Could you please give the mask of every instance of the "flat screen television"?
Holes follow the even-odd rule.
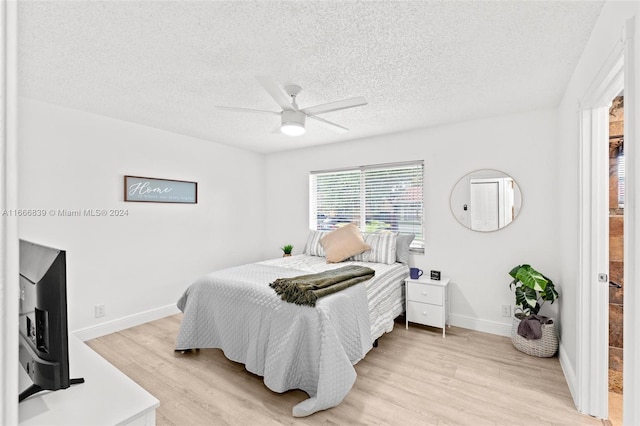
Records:
[[[45,390],[53,391],[67,388],[72,384],[85,382],[83,379],[69,379],[69,368],[66,284],[66,251],[44,246],[20,239],[19,246],[20,291],[19,312],[19,360],[22,367],[30,378],[33,384],[19,395],[19,402],[40,391]]]

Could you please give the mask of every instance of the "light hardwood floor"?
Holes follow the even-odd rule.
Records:
[[[622,407],[623,401],[622,399],[623,397],[622,393],[613,392],[609,391],[609,402],[608,407],[610,426],[624,426],[622,421],[623,417]]]
[[[454,327],[448,329],[446,338],[436,329],[415,325],[405,330],[403,317],[399,319],[394,330],[380,338],[378,347],[373,349],[355,366],[358,376],[351,391],[340,405],[305,418],[292,418],[291,411],[293,406],[308,397],[303,391],[295,390],[280,394],[270,391],[263,383],[261,378],[246,371],[243,365],[227,360],[219,349],[210,349],[184,354],[174,352],[174,341],[183,315],[179,314],[89,341],[88,345],[160,400],[157,418],[157,425],[468,425],[602,425],[600,420],[577,413],[557,358],[535,358],[517,351],[508,338]]]

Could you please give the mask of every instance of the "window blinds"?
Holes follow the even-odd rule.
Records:
[[[411,233],[416,236],[410,248],[420,250],[424,249],[423,222],[423,185],[424,165],[423,161],[415,162],[362,166],[356,168],[311,172],[310,177],[310,228],[316,230],[330,230],[347,223],[356,223],[364,233],[385,230],[403,233]]]
[[[618,156],[617,163],[618,185],[618,208],[624,208],[625,200],[625,159],[623,150]]]

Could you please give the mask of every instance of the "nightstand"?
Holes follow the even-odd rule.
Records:
[[[425,278],[414,279],[408,278],[405,281],[406,309],[406,328],[408,329],[409,322],[418,323],[424,325],[442,328],[443,339],[445,336],[445,329],[448,322],[448,288],[449,278],[443,278],[438,281]]]

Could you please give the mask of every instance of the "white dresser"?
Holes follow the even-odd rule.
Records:
[[[437,281],[426,278],[412,279],[408,277],[405,281],[406,309],[406,327],[408,330],[409,322],[417,323],[429,326],[442,328],[443,337],[445,337],[445,329],[448,322],[448,313],[449,309],[448,300],[448,288],[449,278],[443,278]]]
[[[45,426],[49,425],[80,426],[107,426],[116,425],[139,426],[151,426],[156,424],[156,410],[160,401],[70,333],[69,338],[69,365],[72,378],[83,377],[85,382],[55,392],[45,391],[36,394],[19,403],[19,426]],[[15,366],[19,369],[20,391],[26,389],[32,382],[21,367]]]

